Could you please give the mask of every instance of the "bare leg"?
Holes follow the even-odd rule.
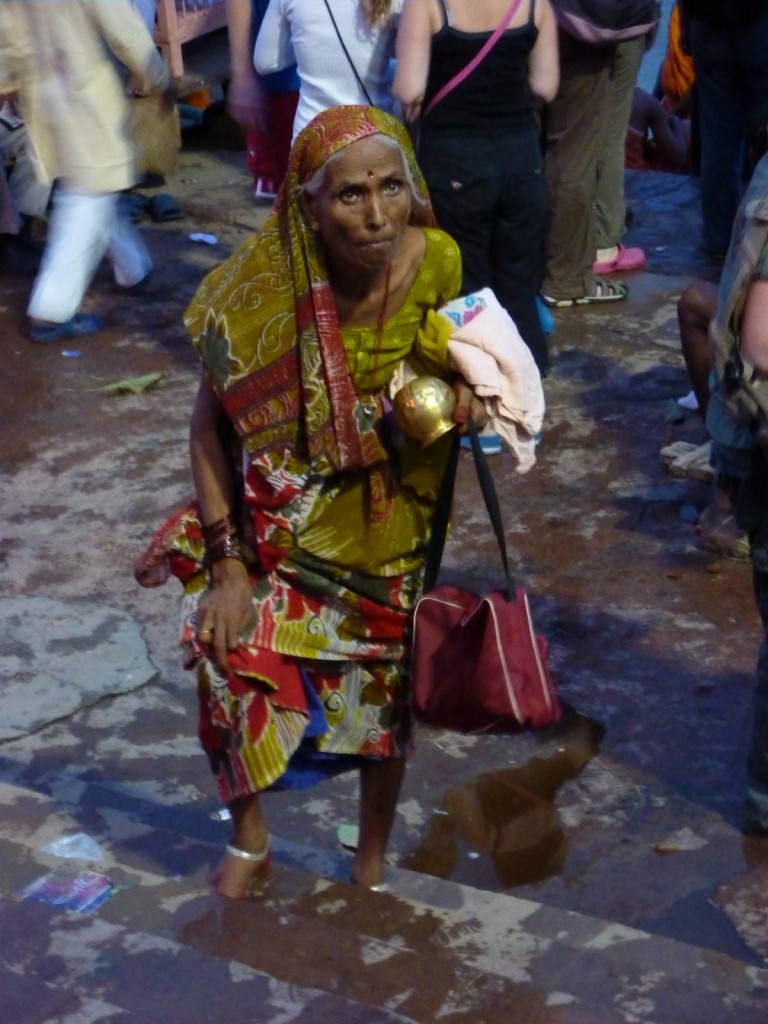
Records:
[[[379,761],[363,761],[360,770],[360,793],[359,842],[352,870],[352,880],[362,885],[371,886],[380,884],[384,877],[384,861],[388,840],[394,820],[398,798],[405,770],[405,759],[398,758]]]
[[[233,831],[230,845],[246,853],[259,854],[267,850],[269,835],[267,827],[262,815],[258,795],[254,794],[234,800],[229,806],[232,817]],[[266,871],[268,864],[268,855],[258,862],[246,860],[227,852],[215,871],[211,878],[211,887],[218,894],[232,898],[240,899],[247,896],[249,887],[255,879]]]
[[[697,398],[700,416],[705,417],[709,396],[709,377],[711,364],[708,345],[708,331],[710,322],[716,313],[718,290],[716,284],[701,281],[693,284],[684,291],[678,303],[678,319],[682,350],[694,392]],[[698,528],[701,546],[708,550],[734,558],[744,559],[749,557],[749,545],[743,530],[739,526],[734,515],[728,494],[716,485],[712,504],[704,509],[699,519]]]
[[[709,394],[710,359],[708,345],[708,329],[717,307],[717,286],[710,282],[701,281],[690,285],[682,294],[678,303],[677,311],[682,351],[693,389],[697,399],[700,416],[705,417]]]

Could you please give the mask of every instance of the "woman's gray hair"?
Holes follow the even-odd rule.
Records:
[[[413,208],[420,213],[426,212],[429,204],[422,196],[416,186],[412,172],[405,154],[400,144],[395,138],[383,134],[368,137],[374,137],[398,151],[401,157],[405,177],[411,195]],[[314,198],[324,187],[329,166],[345,152],[341,150],[329,158],[315,173],[312,177],[298,187],[298,196],[305,193]]]

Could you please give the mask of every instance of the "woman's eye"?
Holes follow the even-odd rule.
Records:
[[[354,187],[350,187],[344,189],[340,194],[340,198],[345,202],[349,202],[353,201],[359,197],[360,190]]]
[[[396,179],[392,179],[385,183],[385,191],[389,194],[396,194],[401,190],[402,186],[402,182]]]

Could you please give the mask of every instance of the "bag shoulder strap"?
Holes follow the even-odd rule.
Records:
[[[374,106],[370,96],[347,49],[328,0],[324,0],[325,6],[327,10],[343,52],[369,106]]]
[[[498,40],[505,31],[521,4],[521,0],[512,0],[510,7],[495,30],[483,46],[467,65],[445,84],[441,88],[433,97],[424,112],[424,117],[443,99],[471,74],[496,44]]]
[[[460,447],[460,437],[455,437],[438,493],[432,524],[432,530],[427,552],[424,580],[424,591],[432,589],[436,584],[445,544],[451,512]],[[479,484],[498,545],[505,577],[505,594],[507,601],[513,600],[515,595],[515,581],[510,572],[504,529],[498,498],[489,466],[481,446],[476,425],[470,417],[467,426],[467,433],[471,441],[473,458]]]

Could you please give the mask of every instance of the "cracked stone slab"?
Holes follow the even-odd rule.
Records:
[[[131,616],[111,605],[77,600],[60,601],[41,596],[0,598],[0,619],[4,624],[0,642],[0,678],[3,682],[3,714],[0,723],[0,742],[36,732],[52,722],[64,718],[109,696],[133,691],[152,681],[158,674],[150,659],[140,626]]]
[[[768,863],[762,863],[742,876],[719,888],[713,899],[714,904],[722,908],[731,920],[745,943],[764,959],[768,959],[768,911],[765,896],[768,879]]]

